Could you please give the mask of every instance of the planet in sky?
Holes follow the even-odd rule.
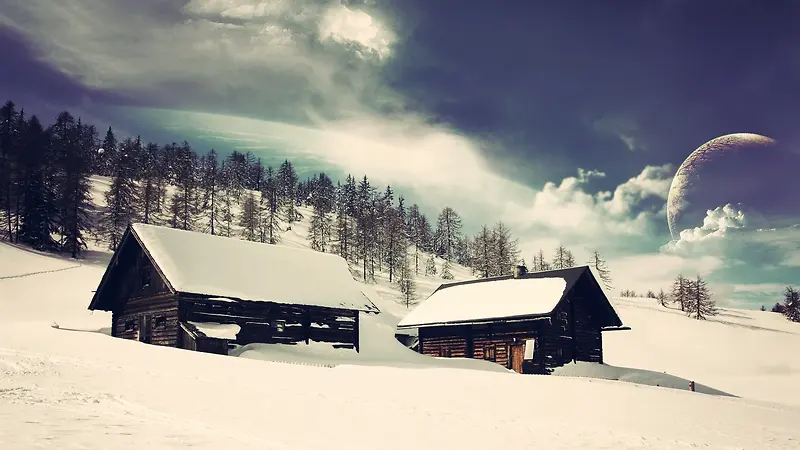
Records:
[[[800,223],[800,200],[796,197],[800,188],[798,173],[800,169],[800,154],[793,153],[771,138],[753,133],[737,133],[718,137],[707,142],[691,153],[680,166],[672,181],[667,200],[667,221],[672,238],[677,240],[682,230],[701,226],[708,211],[730,204],[744,213],[748,229],[752,226],[759,228],[767,227],[776,228]]]

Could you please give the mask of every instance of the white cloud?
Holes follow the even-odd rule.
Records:
[[[395,34],[388,29],[364,11],[352,10],[341,4],[335,4],[328,8],[319,25],[320,36],[324,39],[328,38],[338,42],[355,42],[376,53],[381,59],[388,56],[392,45],[396,39]]]

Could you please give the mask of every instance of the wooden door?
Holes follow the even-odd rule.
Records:
[[[510,350],[511,369],[518,373],[522,373],[523,369],[524,351],[525,347],[523,342],[523,344],[512,345]]]
[[[139,341],[148,344],[152,342],[152,316],[148,315],[143,315],[139,317]]]

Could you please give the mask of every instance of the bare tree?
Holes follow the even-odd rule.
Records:
[[[712,316],[717,314],[716,305],[707,286],[705,281],[698,275],[695,281],[689,281],[689,298],[686,304],[686,311],[689,316],[693,316],[698,320],[706,320],[708,316]]]
[[[612,279],[611,278],[610,271],[604,258],[600,254],[597,250],[594,250],[588,260],[588,264],[595,269],[598,275],[606,289],[611,290],[613,289]]]

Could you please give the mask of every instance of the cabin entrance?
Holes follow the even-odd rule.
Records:
[[[514,371],[518,373],[523,373],[523,362],[525,355],[525,344],[523,341],[522,343],[511,345],[509,354],[510,356],[510,368]]]
[[[139,318],[139,341],[148,344],[152,343],[152,316],[148,315],[140,315]]]

